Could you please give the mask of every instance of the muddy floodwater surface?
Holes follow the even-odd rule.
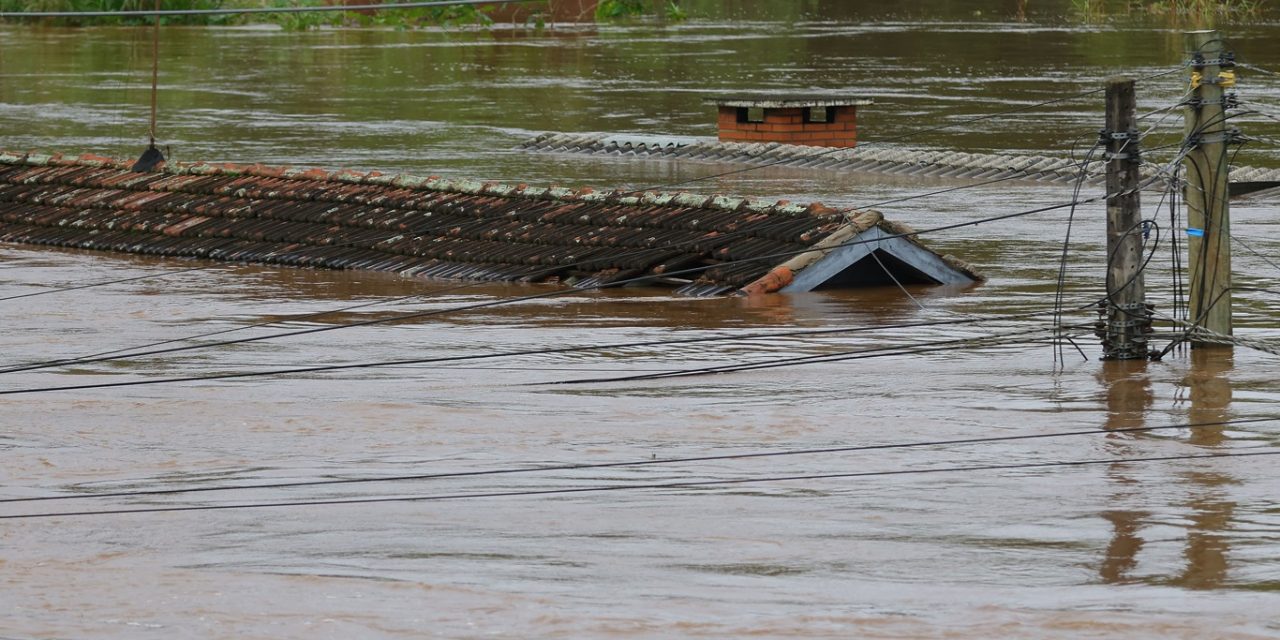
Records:
[[[1126,462],[1122,459],[1273,452],[1280,436],[1280,358],[1254,349],[1173,351],[1162,362],[1103,362],[1091,328],[1106,258],[1102,208],[1096,203],[927,234],[930,247],[965,258],[990,278],[981,286],[884,288],[742,298],[684,299],[658,288],[597,291],[518,301],[547,287],[433,282],[385,274],[259,267],[0,244],[0,392],[327,365],[492,354],[496,357],[264,377],[0,395],[0,515],[439,496],[447,499],[0,520],[0,638],[310,638],[1163,637],[1263,638],[1280,636],[1280,458],[1264,456]],[[1069,202],[1070,186],[1018,183],[898,200],[960,184],[777,166],[694,181],[742,166],[516,152],[518,142],[547,131],[714,135],[714,112],[700,98],[738,90],[838,91],[876,99],[859,115],[862,142],[978,152],[1085,153],[1102,125],[1101,95],[1035,106],[1096,88],[1109,75],[1155,76],[1137,87],[1154,146],[1178,142],[1185,79],[1181,32],[1164,26],[1069,26],[1053,20],[915,19],[834,13],[827,19],[437,31],[165,28],[158,136],[173,158],[373,169],[549,185],[671,189],[876,209],[923,230]],[[150,48],[145,28],[62,29],[0,26],[0,148],[136,156],[146,139]],[[1236,334],[1273,340],[1280,315],[1280,197],[1234,201]],[[1239,152],[1238,164],[1280,167],[1280,75],[1241,71],[1240,94],[1260,111],[1232,122],[1262,139]],[[166,354],[14,372],[14,366],[220,332],[181,345],[331,326],[425,311],[441,312],[408,320]],[[1144,198],[1156,221],[1146,282],[1159,313],[1175,312],[1168,210],[1154,191]],[[555,470],[366,483],[22,502],[18,498],[546,468]],[[880,356],[704,375],[579,384],[554,383],[879,350]],[[1280,24],[1262,23],[1228,29],[1237,56],[1263,69],[1280,70]],[[722,456],[1109,429],[1112,433],[737,459]],[[1061,321],[1079,347],[1049,345],[1049,320],[1052,307],[1070,218]],[[983,347],[915,352],[920,344],[1004,335]],[[1233,421],[1228,425],[1136,432],[1116,429]],[[693,459],[686,462],[577,469],[571,465]],[[158,277],[48,294],[55,289],[149,275]],[[1093,464],[990,469],[1071,460]]]

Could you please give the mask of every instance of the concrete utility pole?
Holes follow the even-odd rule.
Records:
[[[1193,55],[1190,105],[1185,109],[1187,142],[1194,147],[1184,160],[1187,183],[1185,194],[1188,210],[1189,296],[1190,322],[1213,332],[1232,335],[1231,269],[1227,145],[1234,131],[1225,120],[1225,90],[1235,86],[1234,62],[1224,57],[1223,42],[1218,31],[1187,32],[1187,42]],[[1192,341],[1193,347],[1228,346]]]
[[[1107,257],[1105,323],[1098,332],[1103,341],[1104,359],[1138,359],[1148,357],[1147,336],[1151,329],[1151,314],[1145,300],[1145,289],[1142,268],[1145,258],[1140,198],[1140,172],[1141,160],[1136,116],[1135,80],[1123,77],[1113,77],[1106,82],[1106,128],[1101,132],[1106,151],[1107,231]]]

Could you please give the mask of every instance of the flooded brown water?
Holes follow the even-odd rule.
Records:
[[[1273,450],[1280,434],[1280,360],[1255,350],[1176,352],[1159,363],[1103,363],[1087,330],[1056,371],[1053,346],[1037,343],[744,371],[713,376],[562,386],[551,381],[676,370],[1041,329],[1044,319],[900,329],[893,325],[1048,310],[1052,303],[1067,212],[1063,210],[929,235],[930,245],[973,262],[991,281],[970,289],[894,288],[741,299],[680,299],[658,289],[588,292],[514,303],[541,288],[433,283],[380,274],[282,269],[183,261],[0,245],[0,298],[153,273],[166,277],[0,302],[2,365],[82,355],[275,320],[227,339],[503,300],[513,303],[421,319],[175,354],[2,375],[0,390],[587,345],[850,327],[887,327],[873,332],[613,349],[252,379],[0,396],[0,498],[602,463],[1275,417],[1227,427],[370,484],[0,505],[0,515],[75,510],[496,492]],[[1171,637],[1280,637],[1280,480],[1274,456],[847,478],[574,494],[0,521],[0,638],[288,638]],[[177,159],[259,161],[604,187],[669,184],[738,167],[524,154],[511,147],[544,130],[714,134],[704,92],[740,89],[841,89],[877,98],[861,120],[866,142],[1076,93],[1119,71],[1144,76],[1174,67],[1181,57],[1178,32],[1162,27],[1067,27],[1054,22],[860,20],[837,13],[830,20],[561,28],[545,33],[167,29],[159,137]],[[0,26],[0,148],[136,155],[146,137],[147,48],[143,31],[32,29]],[[1081,100],[930,133],[911,144],[966,150],[1052,151],[1090,144],[1101,122],[1101,100]],[[859,206],[953,185],[780,167],[685,184],[680,189]],[[1232,231],[1256,253],[1237,246],[1235,268],[1237,291],[1237,334],[1275,339],[1280,231],[1275,196],[1235,203]],[[1013,183],[880,207],[888,217],[926,229],[1069,201],[1065,187]],[[1065,290],[1069,308],[1099,297],[1104,253],[1100,208],[1077,210]],[[1280,24],[1231,28],[1241,59],[1280,69]],[[1280,115],[1280,77],[1242,73],[1242,95]],[[1142,110],[1165,108],[1181,95],[1183,79],[1171,75],[1140,86]],[[1146,275],[1154,302],[1167,314],[1174,302],[1165,244]],[[1280,167],[1278,148],[1259,143],[1239,154],[1239,163]],[[1280,140],[1280,123],[1255,115],[1238,121],[1247,132]],[[289,317],[376,301],[387,303],[302,323]],[[1067,323],[1092,323],[1092,312],[1070,312]]]

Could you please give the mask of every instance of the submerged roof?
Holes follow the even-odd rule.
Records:
[[[131,161],[89,156],[0,153],[0,241],[297,266],[388,271],[433,278],[570,283],[591,286],[636,279],[678,286],[685,292],[704,295],[740,291],[805,290],[850,280],[849,267],[827,260],[861,260],[847,250],[872,246],[853,239],[869,233],[885,237],[878,246],[905,278],[926,282],[970,282],[979,277],[960,262],[930,252],[875,212],[840,211],[817,204],[764,203],[735,198],[689,194],[610,193],[389,174],[210,163],[180,163],[149,173],[130,173]],[[820,281],[814,277],[820,264],[833,275]]]
[[[1006,179],[1064,183],[1075,183],[1081,179],[1082,164],[1077,158],[924,150],[882,145],[834,150],[829,148],[771,142],[724,142],[712,137],[666,136],[646,134],[545,133],[520,143],[520,148],[533,152],[541,152],[666,158],[717,163],[728,162],[823,169],[832,171],[867,172],[932,178],[991,181]],[[1230,179],[1230,195],[1234,197],[1257,193],[1262,198],[1280,187],[1280,169],[1232,165]],[[1086,181],[1099,184],[1105,177],[1104,163],[1083,167]],[[1144,179],[1159,177],[1165,168],[1153,164],[1143,166],[1140,173]],[[1150,188],[1163,189],[1164,182],[1152,182]]]

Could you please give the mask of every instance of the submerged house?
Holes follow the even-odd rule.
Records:
[[[980,276],[959,260],[930,251],[906,227],[883,220],[879,213],[691,194],[625,193],[531,187],[404,175],[209,163],[176,164],[149,173],[130,172],[131,161],[89,156],[0,153],[0,242],[5,242],[293,266],[388,271],[427,278],[557,283],[588,287],[628,284],[665,285],[689,295],[747,294],[900,283],[963,284],[980,280]]]

